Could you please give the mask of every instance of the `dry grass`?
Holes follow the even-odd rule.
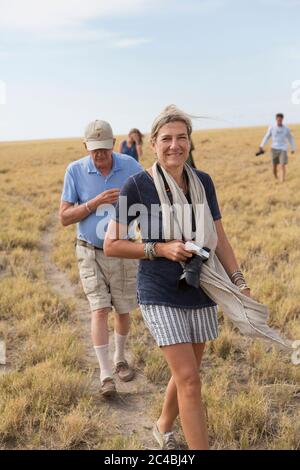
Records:
[[[0,240],[0,336],[6,339],[11,370],[0,377],[0,440],[2,448],[97,448],[118,449],[139,448],[139,442],[133,437],[123,438],[113,421],[108,423],[105,410],[94,403],[87,388],[89,383],[78,321],[74,316],[72,302],[63,302],[51,290],[44,278],[39,241],[51,215],[58,207],[66,164],[84,155],[79,139],[0,144],[0,181],[2,192],[0,207],[3,221]],[[287,181],[282,186],[272,178],[269,157],[257,158],[254,153],[264,131],[260,128],[197,132],[194,136],[195,159],[199,167],[211,175],[215,183],[222,212],[224,225],[238,258],[256,297],[269,305],[271,312],[270,323],[291,337],[300,337],[300,258],[299,239],[300,235],[299,190],[300,162],[298,156],[290,158]],[[221,317],[221,336],[208,345],[201,369],[204,399],[208,410],[211,443],[214,449],[300,449],[299,411],[300,371],[292,366],[286,354],[264,343],[243,338]],[[132,351],[137,365],[143,369],[148,380],[158,385],[150,414],[156,417],[162,402],[164,385],[170,376],[159,349],[154,346],[138,312],[134,312],[131,333]],[[72,283],[79,283],[73,243],[75,236],[74,227],[57,230],[53,258],[58,266],[67,273]],[[147,144],[143,164],[149,167],[153,160]],[[292,130],[299,136],[300,127],[296,125]]]
[[[2,449],[17,448],[66,449],[77,448],[112,449],[119,438],[119,446],[138,447],[134,439],[123,439],[112,416],[108,420],[107,413],[91,398],[89,386],[91,378],[88,373],[88,365],[85,358],[85,350],[80,335],[80,326],[74,314],[74,301],[63,301],[52,290],[44,276],[40,244],[41,235],[49,222],[52,212],[57,211],[65,166],[71,160],[80,156],[80,150],[74,153],[74,142],[59,141],[51,142],[4,144],[0,145],[0,182],[3,196],[0,202],[0,208],[5,221],[1,226],[0,249],[0,337],[6,340],[9,363],[7,371],[0,376],[0,445]]]

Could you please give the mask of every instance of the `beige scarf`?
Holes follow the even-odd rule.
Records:
[[[216,229],[207,201],[204,187],[196,174],[186,163],[185,170],[188,176],[190,195],[195,216],[196,226],[196,243],[201,247],[206,247],[211,249],[209,260],[203,264],[200,276],[200,286],[212,300],[220,306],[223,312],[243,334],[248,336],[265,338],[293,351],[292,362],[296,365],[300,364],[300,341],[290,341],[285,339],[279,334],[268,326],[267,321],[269,314],[268,307],[243,294],[239,290],[231,281],[215,252],[218,240]],[[192,240],[192,217],[191,208],[183,192],[174,179],[164,168],[160,167],[169,186],[173,199],[173,206],[171,204],[166,191],[163,179],[157,168],[157,161],[152,168],[154,182],[161,203],[164,237],[166,241],[177,239],[187,241]]]

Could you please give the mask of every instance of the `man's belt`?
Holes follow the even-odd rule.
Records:
[[[99,247],[97,247],[83,240],[79,239],[77,239],[76,242],[77,245],[83,246],[90,249],[94,250],[94,249],[98,250],[103,251],[103,249]]]

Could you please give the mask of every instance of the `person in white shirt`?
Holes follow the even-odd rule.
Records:
[[[286,172],[286,165],[288,162],[288,143],[290,144],[292,152],[290,153],[294,154],[296,149],[294,139],[291,133],[290,129],[283,124],[284,115],[281,113],[276,114],[276,125],[270,126],[261,143],[260,147],[260,151],[263,152],[263,148],[272,137],[272,145],[271,152],[272,150],[273,172],[276,179],[278,178],[278,165],[280,169],[279,179],[282,184],[285,180]]]

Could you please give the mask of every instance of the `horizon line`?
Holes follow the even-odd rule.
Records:
[[[67,136],[65,137],[55,137],[31,138],[26,139],[8,140],[0,140],[0,145],[3,144],[22,143],[39,142],[65,140],[82,140],[83,142],[83,137],[77,136]],[[271,124],[260,124],[252,126],[230,127],[220,127],[214,128],[196,129],[191,132],[193,133],[199,132],[216,131],[233,130],[246,129],[265,128]],[[115,135],[116,138],[128,135],[128,133],[120,133]],[[288,126],[299,126],[300,122],[298,123],[289,123]],[[145,136],[149,135],[149,132],[143,132]]]

